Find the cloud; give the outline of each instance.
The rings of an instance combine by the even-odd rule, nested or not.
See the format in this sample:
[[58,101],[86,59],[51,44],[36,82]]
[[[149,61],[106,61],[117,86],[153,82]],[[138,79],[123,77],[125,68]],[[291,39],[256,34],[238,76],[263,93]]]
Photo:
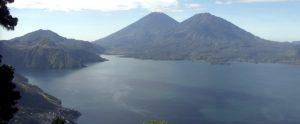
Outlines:
[[189,3],[191,4],[186,4],[186,7],[189,8],[198,8],[202,7],[202,5],[198,3]]
[[270,2],[285,2],[296,1],[300,1],[298,0],[218,0],[214,3],[219,4],[225,4],[240,3],[257,3],[262,2],[260,3],[265,2],[263,3]]
[[179,5],[178,0],[17,0],[12,4],[9,6],[14,8],[31,9],[44,9],[51,10],[68,11],[89,10],[93,10],[106,11],[104,12],[111,11],[129,10],[134,9],[144,9],[152,11],[163,11],[164,9],[175,8]]

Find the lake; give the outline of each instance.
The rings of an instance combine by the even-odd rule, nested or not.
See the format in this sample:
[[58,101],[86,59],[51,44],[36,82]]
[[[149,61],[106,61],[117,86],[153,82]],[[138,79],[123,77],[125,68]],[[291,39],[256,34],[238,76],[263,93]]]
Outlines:
[[166,120],[171,124],[300,124],[300,66],[293,65],[271,64],[260,64],[234,63],[230,65],[214,65],[193,61],[164,61],[144,60],[129,58],[123,58],[116,56],[102,55],[110,61],[100,63],[92,64],[85,68],[73,70],[55,70],[45,71],[29,70],[21,73],[29,79],[30,83],[34,84],[40,87],[46,92],[57,97],[62,100],[64,106],[78,110],[83,114],[78,120],[78,124],[146,124],[149,120],[156,119],[161,119]]

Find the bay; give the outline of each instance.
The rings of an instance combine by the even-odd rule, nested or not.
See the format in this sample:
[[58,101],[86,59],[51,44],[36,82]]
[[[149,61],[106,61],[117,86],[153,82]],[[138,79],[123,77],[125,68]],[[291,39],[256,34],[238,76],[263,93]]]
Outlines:
[[82,114],[78,121],[79,124],[141,124],[146,123],[150,120],[157,119],[167,120],[171,124],[278,124],[300,124],[300,89],[300,66],[294,65],[270,64],[233,63],[229,65],[214,65],[193,61],[169,61],[145,60],[130,58],[125,58],[109,55],[102,56],[110,61],[91,64],[86,68],[71,70],[49,70],[45,71],[37,70],[28,70],[20,72],[27,77],[31,83],[40,87],[48,93],[61,99],[64,106],[79,110]]

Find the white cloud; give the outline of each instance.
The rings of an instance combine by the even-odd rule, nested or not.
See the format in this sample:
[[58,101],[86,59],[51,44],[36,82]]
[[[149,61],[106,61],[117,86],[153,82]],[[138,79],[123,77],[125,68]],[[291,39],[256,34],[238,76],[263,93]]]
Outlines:
[[14,3],[10,5],[10,7],[19,8],[40,9],[54,10],[65,11],[89,10],[110,11],[128,10],[140,8],[145,9],[152,11],[163,11],[164,9],[175,8],[179,4],[177,0],[15,0],[15,2]]
[[189,3],[191,4],[186,4],[186,7],[189,8],[200,8],[201,6],[201,4],[197,3]]
[[264,3],[269,2],[283,2],[296,1],[300,1],[298,0],[218,0],[214,3],[219,4],[224,4],[239,3],[251,3],[266,2]]

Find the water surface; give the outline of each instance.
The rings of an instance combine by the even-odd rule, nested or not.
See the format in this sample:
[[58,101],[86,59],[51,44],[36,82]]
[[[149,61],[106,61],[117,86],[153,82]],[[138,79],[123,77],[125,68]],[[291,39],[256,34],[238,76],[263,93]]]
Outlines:
[[110,60],[102,63],[92,64],[85,68],[73,70],[54,70],[46,71],[28,70],[22,73],[29,78],[30,83],[37,85],[47,92],[61,99],[64,106],[79,110],[82,114],[78,121],[81,124],[142,124],[152,119],[162,119],[166,120],[171,124],[300,124],[300,66],[275,64],[258,64],[236,63],[229,65],[212,65],[198,62],[186,61],[165,61],[143,60],[104,55],[103,57]]

